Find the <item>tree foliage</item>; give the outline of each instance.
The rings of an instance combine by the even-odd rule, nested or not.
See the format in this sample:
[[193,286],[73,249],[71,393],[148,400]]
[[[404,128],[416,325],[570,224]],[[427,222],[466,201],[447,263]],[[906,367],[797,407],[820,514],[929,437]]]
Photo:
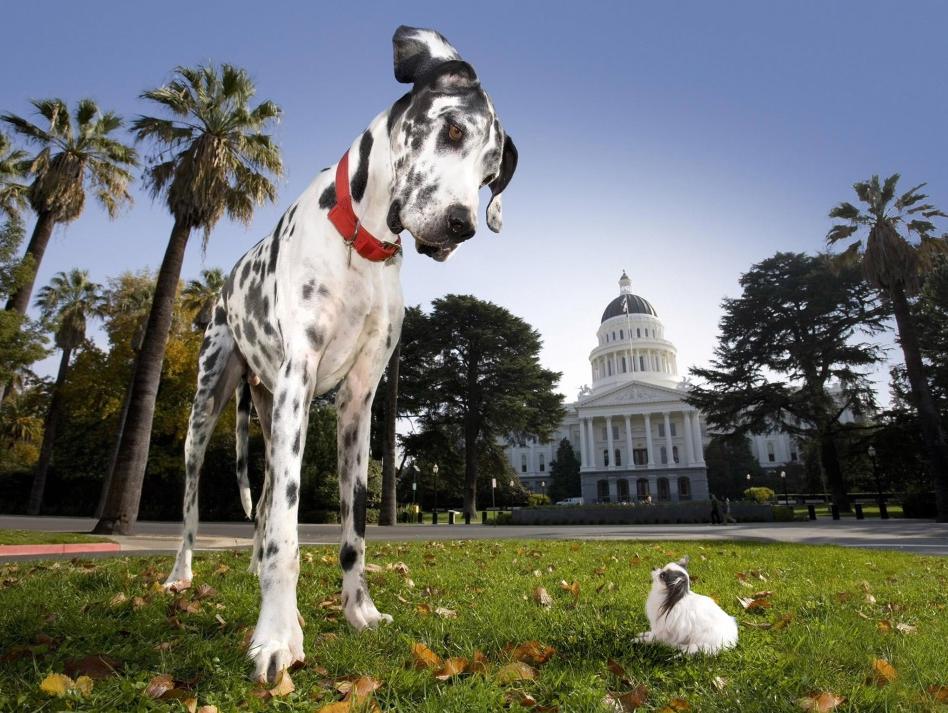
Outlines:
[[754,266],[740,278],[741,297],[724,299],[719,340],[710,368],[693,368],[690,373],[700,381],[686,400],[704,413],[713,432],[739,434],[764,433],[782,429],[798,437],[813,438],[821,444],[821,462],[838,504],[847,506],[836,439],[841,427],[840,418],[846,410],[865,411],[874,401],[864,372],[881,358],[877,347],[858,338],[876,334],[883,330],[884,313],[875,294],[853,266],[834,266],[828,257],[779,252]]
[[551,482],[549,490],[549,497],[554,502],[581,495],[581,489],[580,462],[569,440],[565,438],[560,441],[554,459],[550,464],[550,476]]

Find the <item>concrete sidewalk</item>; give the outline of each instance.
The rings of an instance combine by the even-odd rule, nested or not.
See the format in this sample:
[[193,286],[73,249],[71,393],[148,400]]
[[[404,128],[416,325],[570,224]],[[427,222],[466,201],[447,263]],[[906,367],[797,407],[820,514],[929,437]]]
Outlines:
[[[948,556],[948,525],[922,520],[826,520],[786,523],[746,523],[723,526],[695,525],[528,526],[438,525],[402,525],[391,527],[368,526],[367,539],[371,541],[417,541],[471,539],[580,539],[650,540],[665,539],[692,540],[742,540],[807,544],[834,544],[849,547],[906,551],[932,555]],[[110,536],[121,545],[121,553],[146,554],[174,553],[179,543],[180,523],[140,521],[135,536]],[[252,522],[210,522],[201,524],[196,549],[214,550],[250,547],[253,531]],[[91,518],[28,517],[0,515],[0,529],[15,529],[54,532],[90,532],[96,521]],[[300,544],[338,545],[340,538],[339,525],[300,524]]]

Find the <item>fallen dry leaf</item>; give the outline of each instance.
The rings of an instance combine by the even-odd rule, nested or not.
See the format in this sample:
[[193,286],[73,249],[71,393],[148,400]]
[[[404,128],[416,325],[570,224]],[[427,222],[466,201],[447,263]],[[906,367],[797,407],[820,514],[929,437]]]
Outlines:
[[435,673],[435,678],[439,680],[444,681],[459,675],[467,671],[469,664],[468,659],[461,657],[452,657],[445,660],[441,669]]
[[513,660],[534,665],[541,665],[550,659],[555,653],[555,648],[550,646],[545,645],[535,640],[531,640],[510,648],[509,651],[510,655]]
[[103,679],[116,674],[121,667],[121,662],[108,656],[100,654],[92,654],[79,659],[70,659],[65,662],[64,669],[67,676],[75,677],[87,676],[93,679]]
[[565,580],[560,580],[559,586],[561,590],[569,592],[572,596],[574,600],[578,600],[580,592],[580,586],[578,580],[571,583],[566,582]]
[[109,604],[112,607],[116,607],[121,605],[128,601],[128,597],[123,593],[119,592],[110,599]]
[[727,680],[719,676],[715,676],[712,680],[712,683],[718,691],[723,691],[727,684]]
[[798,704],[800,708],[806,711],[813,711],[817,713],[823,713],[834,710],[847,699],[844,697],[828,692],[824,691],[811,694],[798,700]]
[[604,706],[610,708],[618,713],[627,713],[635,710],[644,705],[648,698],[649,694],[647,687],[643,685],[639,685],[632,690],[625,693],[619,693],[611,692],[606,695],[602,702]]
[[75,683],[70,677],[56,672],[45,677],[40,684],[40,690],[50,695],[57,697],[62,697],[75,687]]
[[283,697],[295,691],[295,686],[288,671],[285,668],[278,673],[274,688],[267,690],[271,697]]
[[469,667],[469,671],[473,674],[487,674],[487,656],[480,651],[475,650],[472,657],[472,660]]
[[533,590],[533,598],[536,604],[540,605],[541,607],[548,608],[552,606],[553,600],[545,588],[538,586]]
[[199,707],[196,713],[218,713],[218,708],[214,705],[205,705]]
[[885,619],[878,622],[877,626],[880,631],[884,633],[888,633],[892,631],[893,627],[890,621]]
[[915,634],[917,631],[917,627],[906,623],[900,622],[895,627],[899,632],[906,635]]
[[457,612],[443,607],[439,607],[434,610],[435,614],[440,617],[446,619],[457,619]]
[[364,566],[365,571],[369,573],[379,573],[383,571],[383,569],[380,565],[372,563],[366,563]]
[[146,686],[144,693],[146,697],[154,699],[159,699],[169,691],[175,688],[175,684],[171,676],[164,674],[160,674],[153,677]]
[[420,615],[425,616],[429,615],[433,612],[431,606],[425,603],[420,603],[416,605],[416,610]]
[[520,661],[514,661],[498,669],[495,675],[495,680],[502,685],[524,680],[533,680],[537,672],[529,665]]
[[878,658],[873,660],[872,666],[873,668],[872,681],[879,686],[884,686],[895,681],[898,675],[894,668],[887,660]]
[[412,658],[415,668],[419,669],[432,668],[440,668],[442,664],[442,659],[423,643],[416,643],[412,645],[411,652]]
[[929,695],[936,701],[942,703],[948,703],[948,686],[944,685],[930,685],[926,690]]
[[74,687],[83,697],[87,697],[91,695],[94,684],[93,679],[87,675],[83,675],[78,677],[75,681]]

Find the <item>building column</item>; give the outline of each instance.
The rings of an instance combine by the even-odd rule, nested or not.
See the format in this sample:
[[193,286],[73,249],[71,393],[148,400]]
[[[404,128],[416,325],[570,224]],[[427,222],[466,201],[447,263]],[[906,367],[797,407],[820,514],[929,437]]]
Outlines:
[[580,450],[581,470],[584,470],[588,468],[587,442],[585,429],[586,427],[585,423],[586,419],[580,417],[579,421],[580,441]]
[[646,436],[647,458],[647,468],[653,468],[655,464],[653,442],[650,415],[649,413],[643,413]]
[[684,431],[684,438],[686,465],[690,466],[695,463],[694,448],[694,443],[690,413],[686,410],[681,412]]
[[589,450],[589,457],[588,464],[590,468],[595,468],[596,464],[595,453],[595,437],[593,425],[593,417],[589,417],[587,420],[588,433],[587,438]]
[[615,465],[613,436],[611,416],[607,416],[606,419],[607,441],[607,445],[609,460],[608,470],[615,470]]
[[666,465],[669,467],[674,467],[673,446],[670,425],[670,412],[663,412],[666,446]]
[[630,418],[629,414],[624,416],[625,433],[627,448],[626,447],[627,455],[627,462],[626,467],[631,470],[635,469],[632,437],[631,432]]
[[691,414],[693,421],[693,434],[697,465],[704,465],[705,463],[703,455],[703,440],[701,432],[700,419],[700,415],[698,411],[692,411]]

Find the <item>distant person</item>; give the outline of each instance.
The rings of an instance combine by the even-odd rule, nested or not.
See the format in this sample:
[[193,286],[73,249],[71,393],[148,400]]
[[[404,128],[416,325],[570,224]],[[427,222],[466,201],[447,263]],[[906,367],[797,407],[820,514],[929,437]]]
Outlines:
[[724,520],[725,524],[732,523],[736,523],[736,519],[731,515],[731,505],[729,497],[725,498],[724,511]]
[[719,501],[716,496],[712,494],[711,497],[711,525],[722,524],[721,506]]

